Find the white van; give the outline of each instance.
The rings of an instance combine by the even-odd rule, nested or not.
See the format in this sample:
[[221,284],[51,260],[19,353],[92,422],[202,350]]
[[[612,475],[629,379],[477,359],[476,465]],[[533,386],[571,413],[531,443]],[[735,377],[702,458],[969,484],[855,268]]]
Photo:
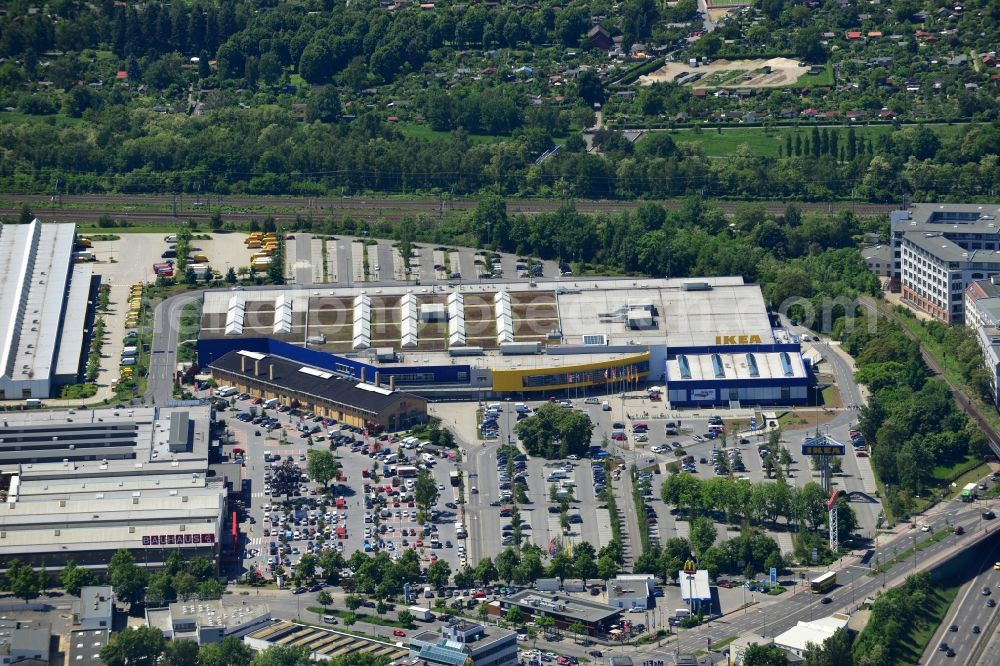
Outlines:
[[497,402],[493,403],[487,404],[487,411],[502,412],[502,404]]
[[262,406],[265,409],[275,409],[278,405],[278,398],[273,398],[264,402]]
[[42,406],[42,402],[40,399],[30,398],[29,399],[25,399],[24,403],[24,407],[28,409],[41,408]]
[[516,412],[520,414],[523,413],[527,413],[529,410],[525,403],[519,403],[515,403],[514,407]]
[[234,387],[229,386],[225,386],[219,388],[215,390],[215,396],[223,398],[228,397],[234,395],[239,391]]
[[136,357],[125,357],[121,359],[120,364],[122,366],[132,366],[136,365]]
[[611,407],[608,401],[602,401],[601,406],[602,411],[611,411]]

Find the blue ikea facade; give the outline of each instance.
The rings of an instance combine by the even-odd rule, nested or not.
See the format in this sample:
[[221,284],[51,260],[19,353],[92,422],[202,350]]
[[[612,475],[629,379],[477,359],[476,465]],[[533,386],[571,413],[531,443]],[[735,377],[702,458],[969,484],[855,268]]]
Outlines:
[[[811,383],[809,362],[801,356],[801,346],[797,343],[772,343],[716,346],[678,347],[669,349],[664,377],[666,397],[673,407],[702,407],[735,403],[762,405],[790,405],[807,403]],[[780,354],[784,376],[759,376],[756,354]],[[690,370],[685,371],[689,356],[711,356],[715,376],[691,378]],[[734,376],[726,371],[721,359],[721,355],[742,358],[746,362],[750,376]],[[798,364],[792,364],[792,358],[800,361],[804,372],[800,374],[796,369]]]
[[465,386],[471,385],[471,369],[469,365],[445,365],[401,366],[395,367],[384,365],[377,366],[352,358],[311,349],[268,338],[247,338],[242,337],[233,339],[219,338],[199,339],[197,344],[199,365],[204,368],[228,352],[241,350],[278,356],[328,371],[341,376],[361,380],[362,376],[369,382],[374,380],[376,371],[380,373],[380,382],[386,385],[392,376],[397,386],[436,385],[447,384]]

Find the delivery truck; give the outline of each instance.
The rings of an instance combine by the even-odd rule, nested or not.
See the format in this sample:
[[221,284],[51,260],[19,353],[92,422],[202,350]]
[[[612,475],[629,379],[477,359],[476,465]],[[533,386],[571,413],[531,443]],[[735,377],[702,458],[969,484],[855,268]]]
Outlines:
[[407,609],[415,619],[420,621],[429,622],[434,620],[434,616],[432,612],[429,608],[418,606],[411,606]]

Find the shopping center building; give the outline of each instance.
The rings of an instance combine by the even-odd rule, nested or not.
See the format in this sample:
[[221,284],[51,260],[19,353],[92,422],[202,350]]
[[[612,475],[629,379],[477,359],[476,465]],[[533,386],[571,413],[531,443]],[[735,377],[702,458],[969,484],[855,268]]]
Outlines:
[[210,291],[205,294],[198,345],[199,363],[204,368],[236,367],[234,352],[263,355],[363,385],[430,398],[492,397],[533,398],[601,395],[663,384],[667,399],[675,406],[750,404],[799,404],[807,401],[810,373],[797,339],[772,321],[758,285],[745,283],[739,276],[697,279],[579,279],[544,282],[493,282],[482,284],[332,288],[281,288],[246,291]]

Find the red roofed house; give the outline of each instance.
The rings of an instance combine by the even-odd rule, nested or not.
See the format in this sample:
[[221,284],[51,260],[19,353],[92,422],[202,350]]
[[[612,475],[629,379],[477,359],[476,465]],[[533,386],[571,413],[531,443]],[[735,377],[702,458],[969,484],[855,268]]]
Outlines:
[[818,112],[815,108],[808,108],[800,112],[800,116],[807,118],[814,118],[817,116]]
[[879,31],[869,31],[867,34],[868,37],[874,39],[879,39],[883,37],[883,33]]
[[885,107],[883,107],[880,111],[878,115],[880,119],[888,119],[890,120],[895,118],[897,114],[891,110]]
[[121,80],[123,81],[128,79],[128,72],[125,70],[121,70],[116,73],[116,79]]
[[860,31],[852,31],[847,33],[847,39],[852,40],[856,40],[861,39],[862,35]]

